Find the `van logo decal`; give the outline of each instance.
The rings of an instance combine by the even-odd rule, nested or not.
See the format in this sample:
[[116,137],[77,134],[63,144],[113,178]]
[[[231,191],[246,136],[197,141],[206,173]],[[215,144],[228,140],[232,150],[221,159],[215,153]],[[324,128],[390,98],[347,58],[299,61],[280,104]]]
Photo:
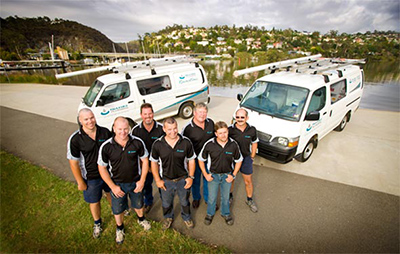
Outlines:
[[318,120],[318,121],[308,125],[308,127],[306,129],[307,132],[311,130],[313,128],[319,125],[320,123],[321,125],[321,120]]
[[196,73],[192,72],[194,73],[183,74],[179,76],[179,84],[185,84],[183,83],[193,82],[198,80],[198,76],[197,78]]
[[100,114],[104,116],[109,114],[110,112],[110,110],[103,109],[103,110]]
[[110,110],[104,109],[103,110],[100,114],[103,116],[108,115],[110,113],[118,112],[118,111],[128,108],[128,105],[123,105],[115,107],[108,109]]

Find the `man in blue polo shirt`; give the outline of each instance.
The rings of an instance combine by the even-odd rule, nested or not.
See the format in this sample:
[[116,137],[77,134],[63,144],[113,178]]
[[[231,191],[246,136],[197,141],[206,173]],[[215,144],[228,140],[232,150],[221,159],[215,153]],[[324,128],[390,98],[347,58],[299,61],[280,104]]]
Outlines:
[[174,219],[173,203],[175,194],[177,192],[181,205],[181,214],[185,224],[189,229],[195,227],[191,218],[189,196],[194,177],[196,155],[195,155],[192,144],[189,139],[178,134],[178,126],[176,120],[172,117],[164,120],[163,127],[166,135],[155,141],[153,145],[150,159],[152,166],[153,174],[157,185],[161,190],[164,221],[162,226],[163,230],[169,229]]
[[[243,157],[244,158],[241,166],[240,171],[244,180],[247,199],[246,203],[249,207],[252,212],[257,212],[258,210],[256,205],[253,199],[253,184],[252,180],[253,168],[253,161],[256,155],[258,143],[257,131],[255,127],[248,124],[247,122],[248,118],[248,114],[247,110],[241,108],[236,111],[235,116],[236,121],[233,125],[229,126],[229,137],[233,138],[238,144]],[[233,198],[233,194],[232,194],[234,182],[232,182],[230,197],[230,203]]]
[[[199,161],[199,165],[204,176],[208,182],[208,197],[207,214],[204,221],[205,225],[210,225],[215,214],[218,191],[220,188],[221,198],[221,214],[227,225],[233,225],[233,219],[230,213],[229,200],[229,194],[232,182],[236,177],[242,163],[242,156],[238,144],[232,139],[228,137],[228,125],[224,122],[220,121],[220,122],[215,123],[215,133],[216,137],[211,139],[205,143],[198,157]],[[208,161],[209,169],[209,173],[205,167],[204,161]],[[236,163],[233,170],[233,162]]]
[[[142,140],[129,134],[130,130],[129,123],[127,119],[123,117],[117,117],[113,125],[114,137],[104,142],[99,151],[98,165],[101,176],[110,188],[112,192],[112,210],[117,224],[116,235],[116,242],[120,244],[124,241],[124,226],[123,222],[124,216],[124,212],[128,207],[128,195],[131,201],[131,204],[138,216],[138,224],[148,231],[151,227],[150,223],[145,219],[143,205],[143,195],[142,191],[148,170],[149,166],[148,153]],[[106,169],[109,165],[110,172]],[[139,163],[139,158],[142,163]]]
[[[154,120],[154,114],[152,106],[150,103],[143,103],[140,108],[140,114],[142,121],[140,124],[135,126],[132,130],[132,134],[138,137],[144,141],[147,150],[150,154],[153,142],[165,134],[163,130],[163,125]],[[144,197],[144,210],[147,214],[151,209],[153,205],[153,199],[154,201],[152,185],[153,181],[153,176],[151,168],[147,175],[143,191]]]
[[[207,117],[208,109],[206,104],[202,103],[197,103],[194,109],[194,116],[192,120],[184,127],[182,131],[182,135],[190,139],[194,147],[194,150],[197,156],[198,155],[206,141],[214,137],[214,121]],[[192,205],[195,209],[199,207],[200,203],[201,195],[200,193],[201,179],[203,179],[203,196],[206,203],[208,202],[208,191],[207,182],[203,176],[202,176],[198,161],[198,159],[195,160],[196,165],[195,174],[195,178],[192,187],[193,202]]]
[[73,133],[70,137],[67,144],[67,158],[68,158],[71,170],[78,185],[78,190],[83,191],[84,199],[89,205],[92,216],[94,220],[93,233],[93,238],[99,238],[102,230],[101,207],[100,201],[101,199],[103,190],[106,192],[108,201],[111,203],[110,189],[102,179],[99,173],[97,164],[99,148],[103,142],[109,139],[112,135],[110,131],[106,128],[98,126],[93,112],[90,109],[84,108],[78,112],[78,120],[81,126],[80,129]]

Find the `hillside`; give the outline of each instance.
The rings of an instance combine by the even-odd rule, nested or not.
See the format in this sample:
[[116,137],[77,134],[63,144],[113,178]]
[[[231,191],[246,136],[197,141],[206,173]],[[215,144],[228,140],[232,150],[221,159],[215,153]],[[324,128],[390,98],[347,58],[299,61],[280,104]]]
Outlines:
[[[60,19],[51,20],[47,17],[30,18],[10,17],[4,19],[0,17],[1,25],[0,31],[1,35],[1,47],[2,51],[10,52],[14,52],[21,56],[29,52],[49,52],[48,44],[51,40],[52,35],[54,35],[54,45],[59,46],[71,52],[113,52],[113,42],[102,33],[92,28],[83,25],[78,22]],[[115,45],[117,51],[123,50],[117,45]]]

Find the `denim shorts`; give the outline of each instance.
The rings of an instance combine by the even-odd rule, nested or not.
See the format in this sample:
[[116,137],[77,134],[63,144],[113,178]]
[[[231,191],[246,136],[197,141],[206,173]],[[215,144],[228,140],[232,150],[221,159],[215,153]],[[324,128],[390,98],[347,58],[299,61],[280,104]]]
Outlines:
[[84,200],[88,203],[96,203],[100,201],[102,196],[102,192],[103,190],[106,192],[110,192],[110,189],[108,185],[100,178],[96,179],[88,180],[85,180],[85,181],[87,185],[87,189],[83,191]]
[[122,213],[129,208],[128,200],[128,196],[129,196],[131,203],[131,207],[135,209],[141,209],[143,206],[143,192],[135,193],[134,190],[136,187],[136,182],[131,182],[133,183],[116,183],[121,189],[125,194],[122,198],[117,198],[111,191],[112,205],[112,210],[114,215],[117,215]]
[[251,156],[247,156],[243,158],[242,164],[240,170],[241,173],[246,175],[250,175],[253,174],[253,159],[252,161]]

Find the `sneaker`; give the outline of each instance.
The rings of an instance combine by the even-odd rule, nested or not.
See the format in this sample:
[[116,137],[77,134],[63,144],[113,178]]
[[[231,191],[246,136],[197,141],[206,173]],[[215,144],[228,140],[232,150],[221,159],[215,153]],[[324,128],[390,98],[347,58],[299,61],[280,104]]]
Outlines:
[[101,235],[102,227],[101,229],[101,225],[99,222],[98,224],[94,224],[93,229],[93,237],[96,239],[100,237]]
[[251,211],[255,213],[259,210],[258,209],[254,201],[252,200],[247,200],[246,203],[250,208]]
[[116,233],[116,240],[117,244],[122,244],[124,240],[124,234],[125,236],[124,230],[121,230],[117,228]]
[[233,202],[233,195],[230,195],[229,200],[229,205],[231,206]]
[[145,231],[147,231],[151,229],[151,225],[150,222],[145,219],[142,221],[137,220],[139,221],[137,221],[139,225],[143,227]]
[[212,223],[213,217],[214,216],[208,215],[207,214],[204,220],[204,224],[206,225],[210,225]]
[[194,224],[193,220],[189,219],[191,220],[184,221],[185,224],[188,229],[190,229],[194,228]]
[[233,217],[232,219],[231,215],[226,215],[228,216],[221,216],[224,218],[227,225],[233,225],[234,224]]
[[166,230],[171,227],[172,223],[173,223],[173,219],[171,218],[165,218],[162,224],[162,230]]
[[144,207],[144,211],[146,214],[149,213],[153,206],[153,204],[149,205],[145,205]]

